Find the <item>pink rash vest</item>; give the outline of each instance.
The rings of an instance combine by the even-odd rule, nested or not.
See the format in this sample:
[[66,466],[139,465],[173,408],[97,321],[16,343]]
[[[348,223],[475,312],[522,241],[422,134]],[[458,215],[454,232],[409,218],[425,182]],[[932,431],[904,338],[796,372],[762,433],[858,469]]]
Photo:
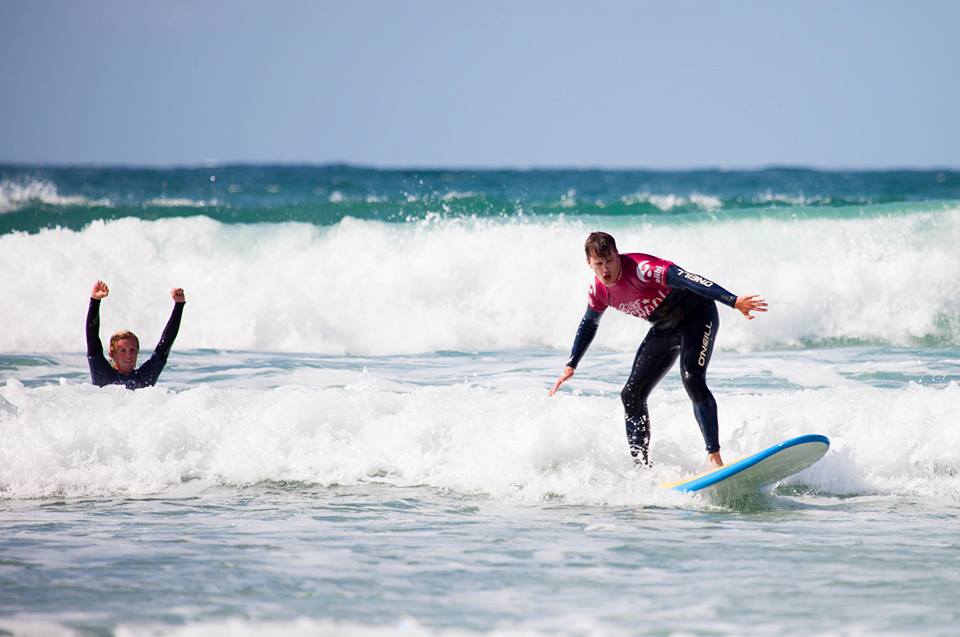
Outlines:
[[595,277],[588,294],[588,303],[590,308],[599,313],[610,307],[625,313],[642,318],[648,319],[673,288],[667,286],[667,270],[675,263],[654,256],[642,253],[620,254],[621,264],[621,274],[617,282],[608,287]]

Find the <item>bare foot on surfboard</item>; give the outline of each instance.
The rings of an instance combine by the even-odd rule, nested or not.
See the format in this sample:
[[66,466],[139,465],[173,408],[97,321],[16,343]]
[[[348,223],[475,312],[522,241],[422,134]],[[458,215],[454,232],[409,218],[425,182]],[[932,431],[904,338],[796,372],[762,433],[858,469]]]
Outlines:
[[723,462],[719,451],[717,452],[709,453],[707,457],[707,465],[709,469],[715,469],[723,467],[724,463]]

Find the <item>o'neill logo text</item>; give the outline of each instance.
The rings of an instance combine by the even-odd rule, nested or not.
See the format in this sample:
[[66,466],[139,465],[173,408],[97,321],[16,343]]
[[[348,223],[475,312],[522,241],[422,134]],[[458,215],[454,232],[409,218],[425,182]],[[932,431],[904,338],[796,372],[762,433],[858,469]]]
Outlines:
[[706,363],[706,358],[712,331],[712,321],[706,325],[706,329],[702,341],[702,347],[699,355],[698,362],[699,366],[705,367]]
[[698,283],[706,287],[711,287],[715,284],[712,281],[708,280],[701,276],[693,273],[688,272],[678,268],[678,274],[686,279],[691,281],[695,283]]

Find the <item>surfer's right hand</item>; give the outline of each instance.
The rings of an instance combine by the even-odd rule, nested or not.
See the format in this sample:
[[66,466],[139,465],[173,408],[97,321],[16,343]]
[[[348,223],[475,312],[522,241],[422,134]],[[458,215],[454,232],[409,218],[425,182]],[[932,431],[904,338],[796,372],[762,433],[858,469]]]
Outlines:
[[558,378],[555,384],[548,394],[548,397],[553,396],[564,382],[573,376],[575,371],[573,367],[566,366],[563,371]]

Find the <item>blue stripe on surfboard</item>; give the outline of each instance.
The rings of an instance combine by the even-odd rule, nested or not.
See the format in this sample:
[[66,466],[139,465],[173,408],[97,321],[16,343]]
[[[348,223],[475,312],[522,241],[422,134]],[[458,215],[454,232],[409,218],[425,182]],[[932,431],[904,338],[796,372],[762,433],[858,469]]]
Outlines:
[[746,458],[701,477],[671,487],[676,491],[686,492],[697,491],[713,485],[741,472],[771,456],[785,449],[806,443],[822,443],[829,447],[829,440],[826,436],[818,434],[807,434],[784,441]]

